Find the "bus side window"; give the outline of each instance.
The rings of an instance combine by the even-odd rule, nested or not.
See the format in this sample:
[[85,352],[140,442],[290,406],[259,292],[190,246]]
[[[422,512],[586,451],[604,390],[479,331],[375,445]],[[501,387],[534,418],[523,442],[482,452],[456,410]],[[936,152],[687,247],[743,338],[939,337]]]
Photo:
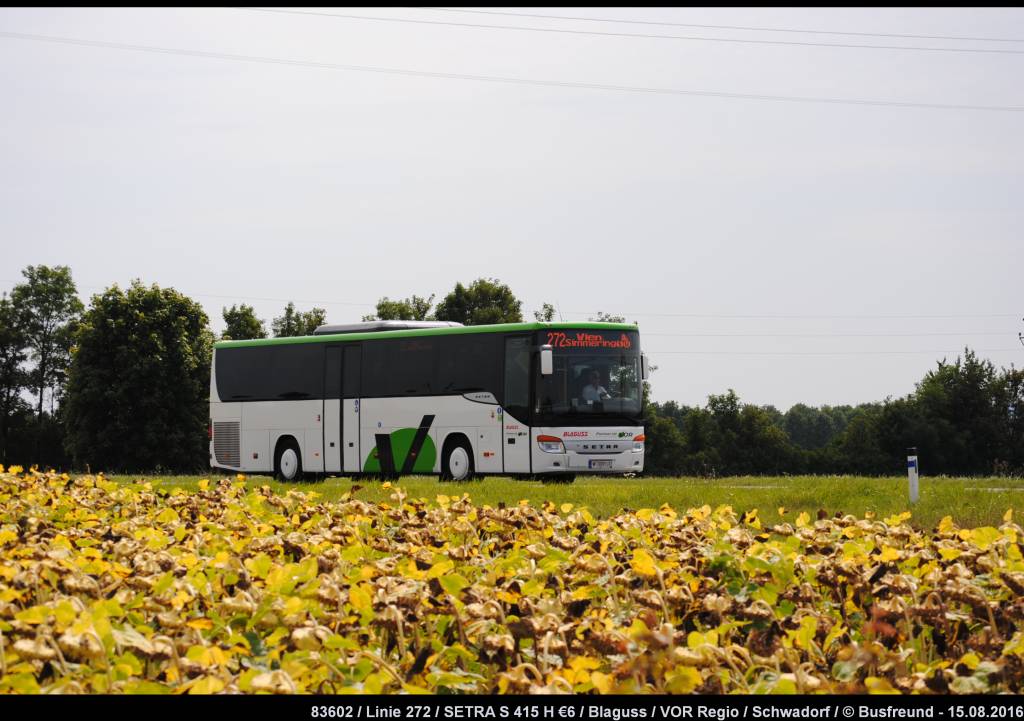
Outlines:
[[503,406],[514,417],[521,422],[528,423],[529,399],[530,339],[526,337],[510,337],[506,339],[505,358],[505,376]]
[[337,399],[341,397],[341,375],[342,347],[326,347],[325,365],[324,396],[327,399]]
[[438,393],[461,393],[469,391],[491,391],[497,398],[500,394],[500,384],[498,380],[498,373],[501,366],[501,338],[496,333],[475,335],[438,336],[439,355],[438,374]]
[[222,400],[270,400],[315,399],[322,398],[324,389],[322,371],[324,360],[323,349],[316,344],[288,345],[233,348],[220,349],[217,356],[218,370],[217,377],[218,393]]
[[344,358],[342,392],[344,398],[360,398],[361,356],[361,346],[346,346],[344,350]]

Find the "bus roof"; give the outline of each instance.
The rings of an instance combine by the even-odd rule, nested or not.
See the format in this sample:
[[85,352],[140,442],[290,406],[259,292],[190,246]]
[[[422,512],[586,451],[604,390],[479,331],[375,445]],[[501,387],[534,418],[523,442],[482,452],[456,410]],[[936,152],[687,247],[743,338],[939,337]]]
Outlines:
[[245,340],[229,340],[216,342],[214,348],[232,348],[287,344],[310,343],[345,342],[376,339],[490,333],[508,333],[533,331],[549,329],[556,330],[613,330],[638,331],[638,326],[634,324],[601,322],[526,322],[488,325],[447,327],[356,333],[286,337]]

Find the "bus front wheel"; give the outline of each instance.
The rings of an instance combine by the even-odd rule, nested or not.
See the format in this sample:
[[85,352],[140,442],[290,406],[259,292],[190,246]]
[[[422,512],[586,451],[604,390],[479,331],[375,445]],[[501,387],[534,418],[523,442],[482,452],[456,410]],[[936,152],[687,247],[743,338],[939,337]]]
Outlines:
[[275,461],[275,476],[278,480],[288,482],[295,481],[302,477],[302,465],[300,452],[296,443],[292,440],[285,440],[280,443],[278,449]]
[[466,441],[460,439],[446,442],[442,460],[442,471],[441,476],[442,480],[446,480],[459,482],[469,480],[473,474],[473,463],[472,454]]

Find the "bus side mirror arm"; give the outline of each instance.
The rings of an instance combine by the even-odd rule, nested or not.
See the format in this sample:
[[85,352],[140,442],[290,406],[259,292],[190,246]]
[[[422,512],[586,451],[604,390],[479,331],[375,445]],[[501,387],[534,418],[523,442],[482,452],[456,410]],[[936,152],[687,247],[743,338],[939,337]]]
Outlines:
[[543,376],[548,376],[553,374],[553,351],[551,345],[542,345],[540,348],[540,371]]

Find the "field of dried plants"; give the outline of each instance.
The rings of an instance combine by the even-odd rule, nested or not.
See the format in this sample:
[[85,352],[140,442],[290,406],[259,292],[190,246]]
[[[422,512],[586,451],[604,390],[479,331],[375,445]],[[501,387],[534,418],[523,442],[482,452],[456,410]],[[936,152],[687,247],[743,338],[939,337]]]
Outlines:
[[282,490],[240,478],[198,480],[193,488],[13,469],[0,473],[0,692],[124,693],[571,692],[781,693],[862,692],[942,693],[1019,692],[1024,681],[1024,563],[1022,531],[1009,510],[991,525],[960,529],[949,516],[924,526],[906,513],[852,516],[828,511],[766,514],[725,504],[681,507],[662,505],[602,515],[569,500],[480,503],[440,485],[425,499],[397,485],[377,484],[375,500],[354,497],[350,488],[325,501],[310,487]]

